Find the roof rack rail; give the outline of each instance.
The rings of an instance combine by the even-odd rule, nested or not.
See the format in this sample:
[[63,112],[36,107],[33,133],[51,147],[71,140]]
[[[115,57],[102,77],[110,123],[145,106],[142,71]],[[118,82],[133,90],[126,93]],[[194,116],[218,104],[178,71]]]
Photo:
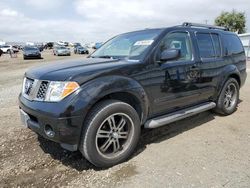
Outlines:
[[193,23],[189,22],[185,22],[181,25],[187,27],[198,27],[210,29],[216,29],[220,30],[229,31],[229,29],[225,27],[210,25],[205,24]]

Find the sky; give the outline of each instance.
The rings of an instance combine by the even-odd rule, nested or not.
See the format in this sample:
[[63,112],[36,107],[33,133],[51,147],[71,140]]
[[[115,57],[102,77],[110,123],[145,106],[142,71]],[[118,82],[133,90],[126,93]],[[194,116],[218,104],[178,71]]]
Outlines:
[[213,24],[216,17],[223,11],[231,11],[233,10],[245,12],[247,19],[247,29],[250,33],[250,0],[185,0],[181,1],[171,0],[0,0],[0,41],[23,42],[35,42],[58,41],[80,42],[84,43],[93,42],[103,42],[115,35],[126,32],[136,30],[147,28],[166,27],[175,25],[179,25],[186,21],[191,22]]

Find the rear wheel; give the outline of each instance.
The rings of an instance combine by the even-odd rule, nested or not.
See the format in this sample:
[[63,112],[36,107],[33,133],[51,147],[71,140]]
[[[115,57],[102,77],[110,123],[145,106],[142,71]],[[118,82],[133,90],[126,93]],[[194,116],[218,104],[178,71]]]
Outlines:
[[231,78],[227,80],[227,81],[224,85],[217,101],[217,105],[215,111],[223,115],[229,115],[236,111],[238,103],[239,97],[239,85],[236,79],[232,78]]
[[80,150],[85,157],[87,159],[96,166],[101,167],[109,167],[124,161],[132,154],[137,145],[139,139],[140,133],[140,121],[137,113],[133,107],[126,103],[120,101],[114,100],[108,100],[99,103],[92,109],[84,125],[84,130],[82,134],[81,142],[80,146]]

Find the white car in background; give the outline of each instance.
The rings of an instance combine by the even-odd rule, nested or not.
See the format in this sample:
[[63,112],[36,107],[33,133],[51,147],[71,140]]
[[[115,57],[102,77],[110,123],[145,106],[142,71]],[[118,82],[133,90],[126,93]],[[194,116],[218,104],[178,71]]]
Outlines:
[[0,46],[0,49],[4,52],[2,53],[6,53],[9,52],[12,48],[12,46],[8,45],[2,45],[4,46]]
[[12,49],[13,51],[14,52],[18,52],[19,50],[17,48],[10,45],[2,45],[1,47],[0,45],[0,49],[4,52],[2,53],[9,53]]
[[60,46],[68,46],[69,44],[69,43],[64,41],[60,41],[56,43]]

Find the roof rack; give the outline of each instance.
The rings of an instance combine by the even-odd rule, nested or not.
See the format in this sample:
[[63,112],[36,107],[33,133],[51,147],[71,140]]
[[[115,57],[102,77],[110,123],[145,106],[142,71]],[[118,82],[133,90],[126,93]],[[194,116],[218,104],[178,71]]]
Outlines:
[[187,27],[198,27],[210,29],[216,29],[220,30],[229,31],[229,29],[225,27],[211,25],[203,24],[195,23],[185,22],[181,25]]

